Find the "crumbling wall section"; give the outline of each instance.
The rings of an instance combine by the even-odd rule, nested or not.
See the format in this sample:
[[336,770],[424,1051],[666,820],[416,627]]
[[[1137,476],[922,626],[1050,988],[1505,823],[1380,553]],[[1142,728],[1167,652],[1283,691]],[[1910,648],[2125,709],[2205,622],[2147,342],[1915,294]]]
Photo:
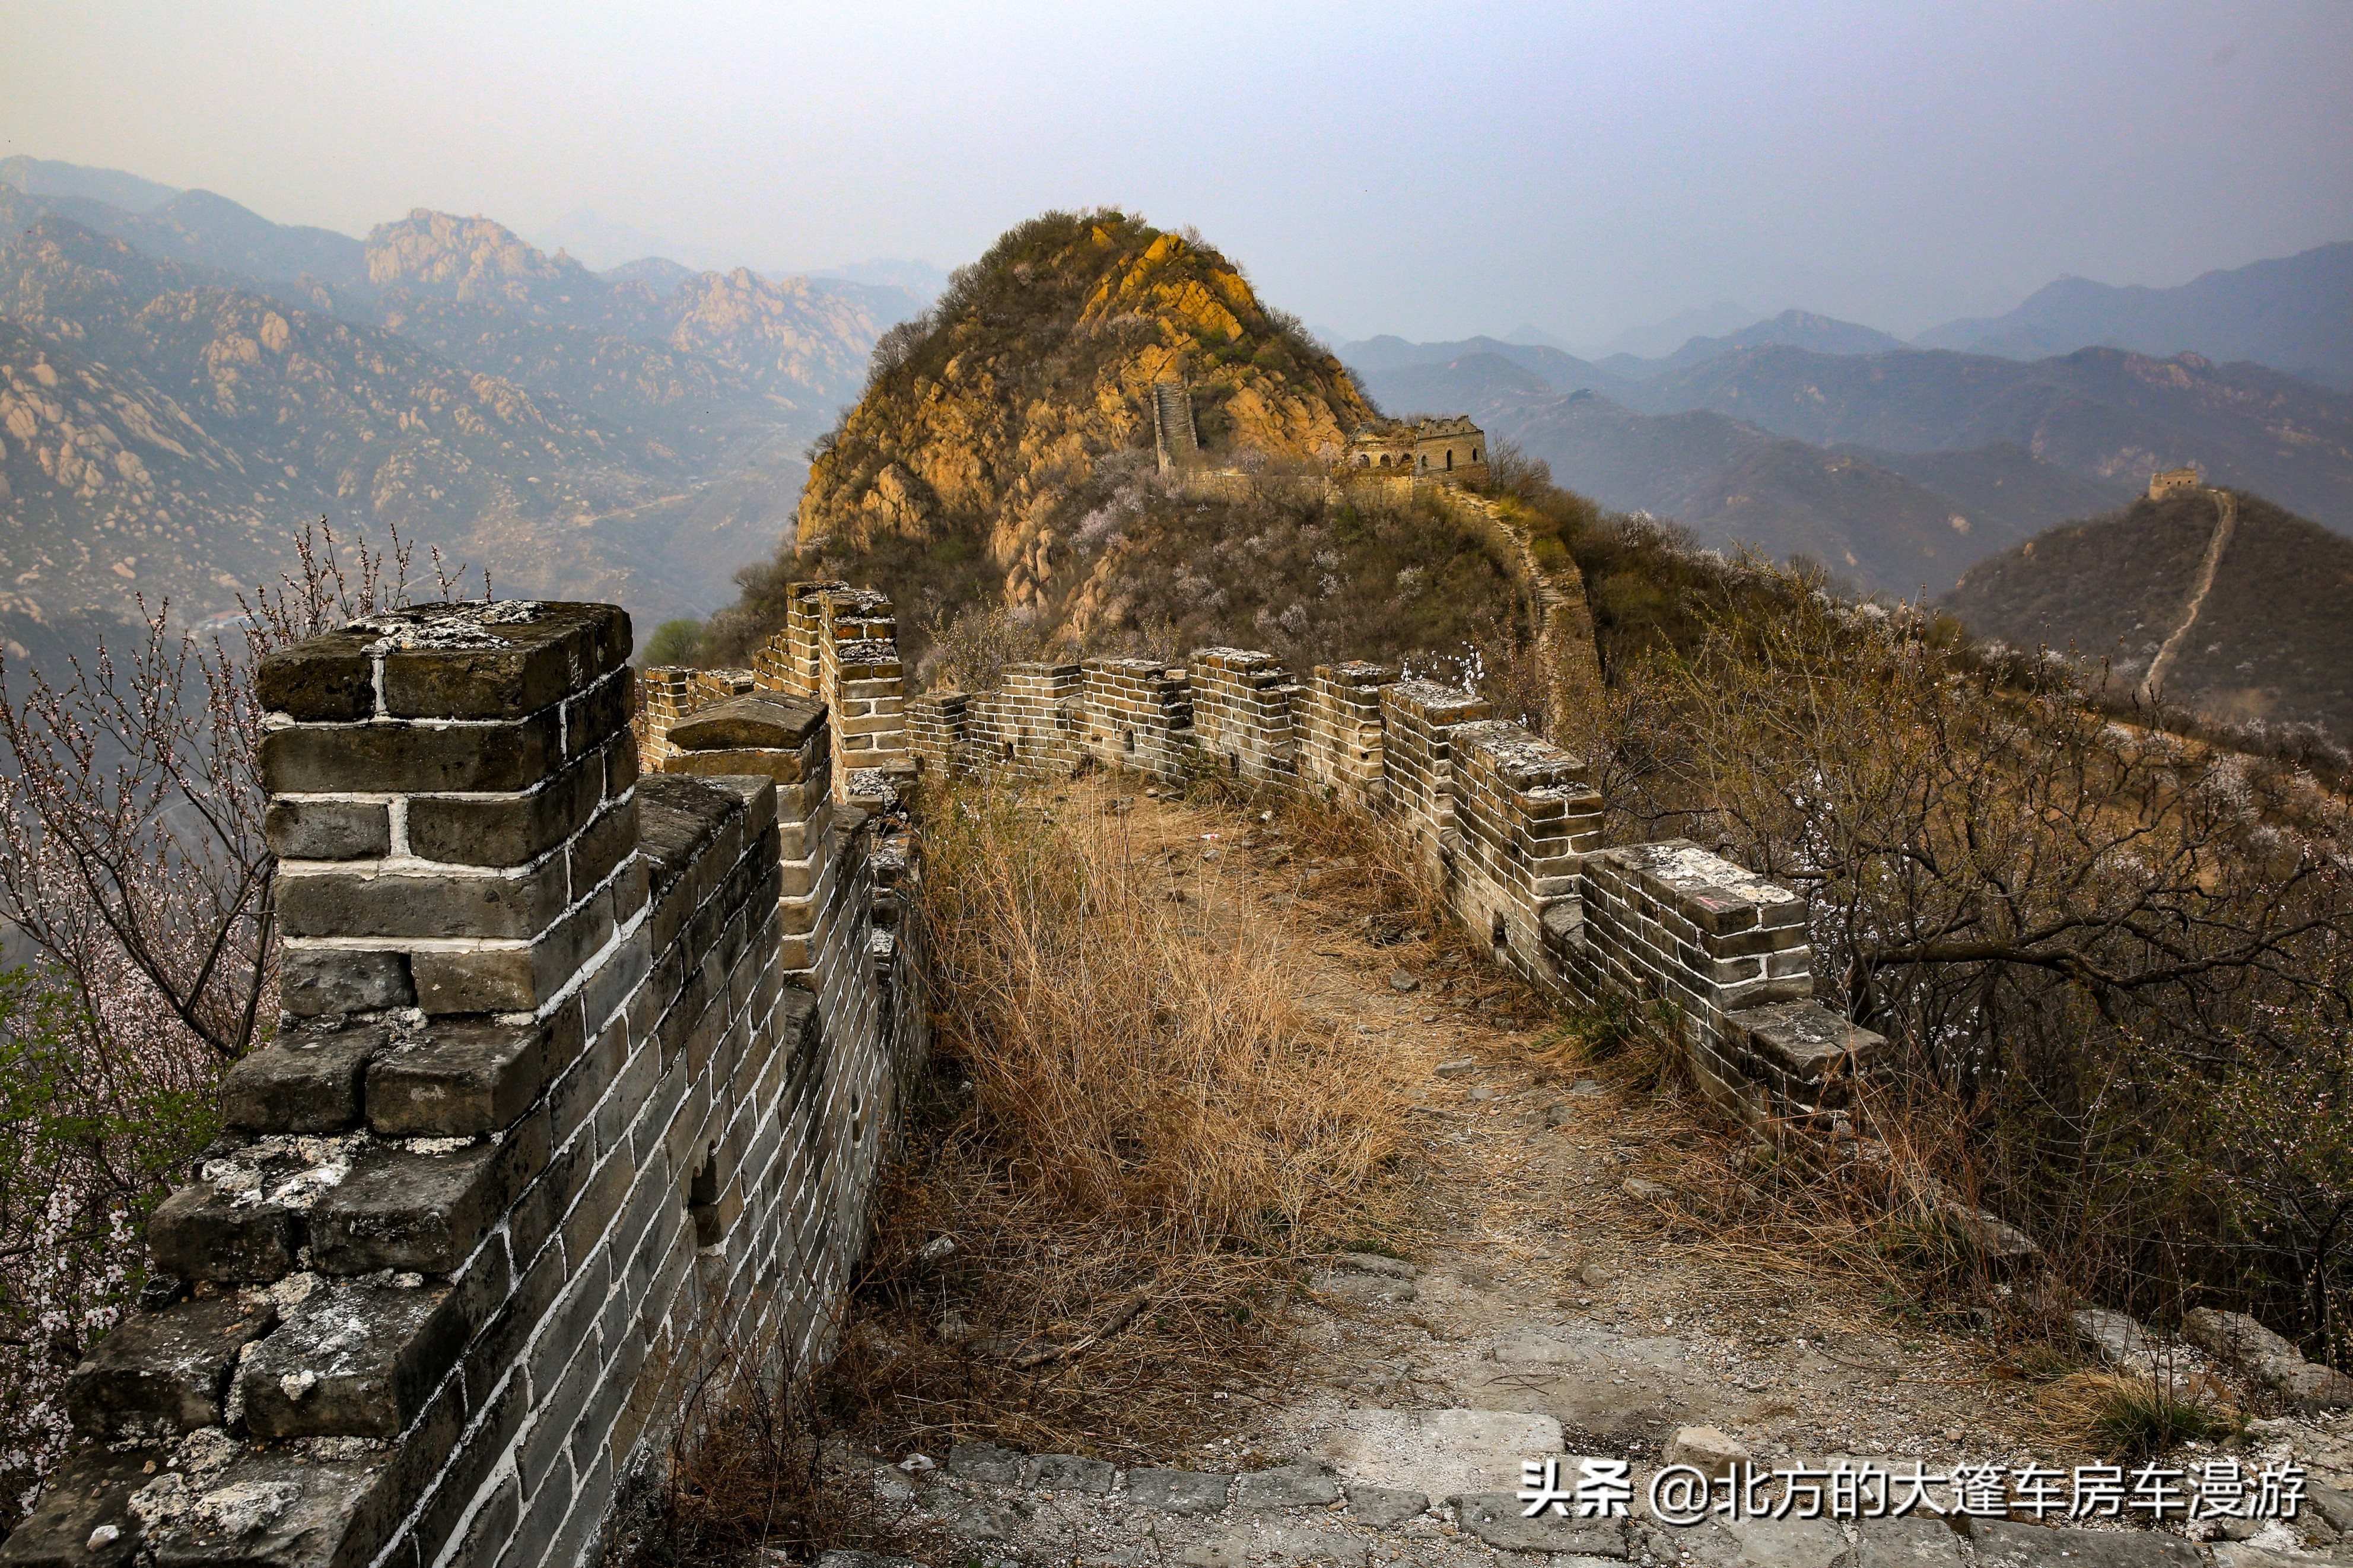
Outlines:
[[1071,771],[1084,755],[1082,722],[1084,671],[1079,664],[1023,661],[1006,666],[998,690],[974,698],[967,734],[980,763],[1034,773]]
[[1085,664],[1082,707],[1082,747],[1098,764],[1174,778],[1180,775],[1191,763],[1195,746],[1191,681],[1187,671],[1139,658],[1103,658]]
[[903,821],[835,802],[825,710],[735,692],[667,727],[672,771],[639,777],[626,616],[610,606],[497,602],[396,612],[269,656],[258,674],[269,718],[260,760],[285,931],[283,1009],[275,1037],[232,1068],[223,1097],[227,1132],[199,1158],[149,1226],[152,1288],[70,1382],[78,1442],[37,1510],[0,1548],[0,1563],[534,1568],[593,1556],[618,1483],[653,1453],[705,1337],[776,1326],[789,1354],[815,1358],[860,1249],[886,1131],[924,1040],[915,944],[899,912],[919,869]]
[[[1477,695],[1364,663],[1320,667],[1301,682],[1272,654],[1217,647],[1196,654],[1183,671],[1133,658],[1012,668],[998,691],[929,693],[905,701],[909,758],[951,776],[1007,770],[1029,777],[1092,763],[1171,781],[1212,770],[1272,787],[1306,787],[1343,808],[1377,816],[1406,841],[1461,924],[1496,958],[1548,993],[1579,1004],[1611,1000],[1672,1006],[1702,1083],[1740,1113],[1775,1127],[1810,1123],[1840,1112],[1883,1044],[1814,1003],[1802,900],[1747,896],[1768,884],[1728,863],[1678,844],[1674,889],[1657,879],[1649,845],[1602,849],[1599,801],[1579,762],[1494,716]],[[1597,685],[1580,585],[1545,566],[1493,502],[1449,491],[1442,500],[1516,549],[1548,651],[1567,673],[1555,681],[1554,707],[1589,699]],[[1735,919],[1693,904],[1711,887],[1766,912],[1740,930],[1710,930],[1703,919]],[[792,589],[808,628],[822,627],[821,606],[845,585],[816,583]],[[1412,488],[1415,479],[1364,476],[1351,482]]]
[[1386,793],[1385,734],[1381,706],[1381,689],[1396,682],[1396,671],[1379,664],[1354,661],[1333,666],[1316,666],[1297,701],[1301,777],[1343,806],[1372,815],[1384,809]]
[[1282,663],[1270,654],[1229,647],[1215,647],[1196,651],[1188,664],[1195,744],[1208,756],[1218,760],[1230,774],[1256,783],[1285,785],[1296,781],[1299,772],[1299,742],[1293,718],[1293,700],[1302,689]]
[[1453,763],[1454,829],[1445,858],[1449,900],[1465,928],[1484,941],[1493,960],[1550,992],[1588,999],[1594,994],[1565,974],[1560,952],[1574,945],[1586,918],[1580,878],[1585,858],[1601,847],[1602,802],[1582,762],[1511,722],[1489,720],[1455,724],[1447,738]]

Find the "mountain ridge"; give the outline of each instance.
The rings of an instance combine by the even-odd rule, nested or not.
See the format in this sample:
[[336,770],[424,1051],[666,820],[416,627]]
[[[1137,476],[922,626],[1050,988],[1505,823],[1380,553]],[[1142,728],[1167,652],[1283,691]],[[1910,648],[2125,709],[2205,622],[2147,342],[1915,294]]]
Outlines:
[[[2353,622],[2343,607],[2353,601],[2353,542],[2259,496],[2233,490],[2234,521],[2210,589],[2166,665],[2164,699],[2226,721],[2321,725],[2338,740],[2353,737]],[[1939,604],[1979,635],[2021,647],[2050,647],[2104,676],[2116,696],[2135,693],[2166,640],[2183,626],[2202,561],[2219,520],[2216,491],[2199,489],[2153,500],[2145,497],[2115,512],[2049,530],[1974,565]]]

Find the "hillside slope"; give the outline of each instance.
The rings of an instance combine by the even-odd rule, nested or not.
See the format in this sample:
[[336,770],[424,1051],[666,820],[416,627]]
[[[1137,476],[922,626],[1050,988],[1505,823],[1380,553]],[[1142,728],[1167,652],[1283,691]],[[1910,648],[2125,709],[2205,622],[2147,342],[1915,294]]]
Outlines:
[[1051,574],[1047,555],[1071,490],[1108,455],[1153,444],[1153,385],[1166,379],[1187,384],[1201,443],[1209,452],[1307,460],[1336,455],[1350,430],[1376,415],[1338,363],[1263,307],[1241,275],[1214,251],[1113,212],[1080,217],[1051,214],[1012,231],[955,282],[927,315],[883,341],[863,397],[821,445],[798,513],[803,555],[858,547],[883,534],[921,541],[968,536],[1007,572],[1008,603],[1028,604]]
[[[2236,521],[2195,621],[2168,659],[2164,681],[2167,699],[2228,721],[2323,724],[2340,741],[2353,732],[2353,542],[2243,491],[2233,493]],[[2182,623],[2219,512],[2213,496],[2203,492],[2136,502],[2119,512],[2052,530],[1973,566],[1942,604],[1980,635],[2020,647],[2052,646],[2089,663],[2106,659],[2123,690],[2137,685],[2165,640]]]

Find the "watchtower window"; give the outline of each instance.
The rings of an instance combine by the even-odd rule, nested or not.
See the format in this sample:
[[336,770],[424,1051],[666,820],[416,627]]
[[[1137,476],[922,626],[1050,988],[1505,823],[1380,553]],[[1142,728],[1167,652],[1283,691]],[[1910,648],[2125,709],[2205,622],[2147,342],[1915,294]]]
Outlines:
[[1450,472],[1453,467],[1454,454],[1452,448],[1448,448],[1445,455],[1445,468]]

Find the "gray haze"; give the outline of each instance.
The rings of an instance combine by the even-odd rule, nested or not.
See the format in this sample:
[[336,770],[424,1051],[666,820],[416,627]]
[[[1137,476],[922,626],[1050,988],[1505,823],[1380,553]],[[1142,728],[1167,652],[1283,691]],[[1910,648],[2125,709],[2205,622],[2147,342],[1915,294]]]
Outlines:
[[1046,207],[1121,204],[1166,226],[1194,226],[1247,266],[1267,297],[1333,331],[1445,339],[1529,324],[1578,343],[1728,298],[1763,312],[1797,305],[1908,334],[1951,316],[1996,313],[2061,273],[2158,285],[2353,236],[2353,5],[2332,0],[2274,4],[1735,4],[1135,5],[1016,4],[865,6],[345,4],[142,5],[0,2],[0,153],[66,159],[220,192],[274,219],[359,233],[415,205],[487,215],[608,265],[642,241],[689,262],[799,270],[892,257],[964,262],[1008,225]]

